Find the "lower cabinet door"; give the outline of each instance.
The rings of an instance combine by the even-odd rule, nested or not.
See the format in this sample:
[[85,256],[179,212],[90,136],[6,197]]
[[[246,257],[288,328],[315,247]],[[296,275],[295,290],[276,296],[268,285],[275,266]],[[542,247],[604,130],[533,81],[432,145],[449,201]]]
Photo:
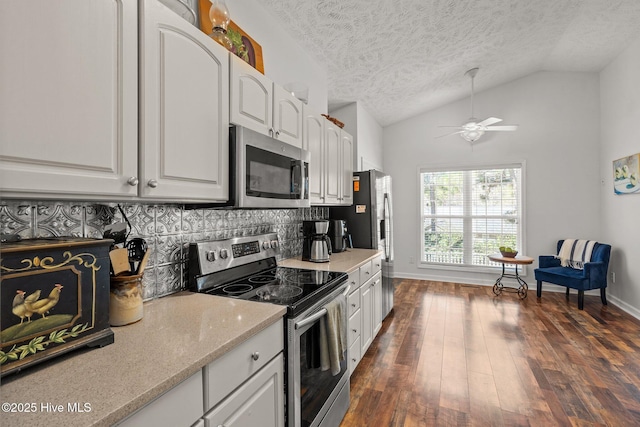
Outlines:
[[164,394],[154,400],[127,418],[116,424],[119,427],[158,426],[166,426],[185,427],[192,426],[195,421],[202,417],[203,411],[202,403],[203,389],[203,380],[202,371],[200,370]]
[[349,348],[348,353],[348,363],[350,374],[351,376],[359,363],[361,359],[362,354],[361,353],[361,343],[359,335],[353,343]]
[[220,426],[231,427],[282,427],[284,423],[284,387],[283,378],[284,360],[282,352],[271,361],[219,404],[204,416],[207,427],[216,427]]

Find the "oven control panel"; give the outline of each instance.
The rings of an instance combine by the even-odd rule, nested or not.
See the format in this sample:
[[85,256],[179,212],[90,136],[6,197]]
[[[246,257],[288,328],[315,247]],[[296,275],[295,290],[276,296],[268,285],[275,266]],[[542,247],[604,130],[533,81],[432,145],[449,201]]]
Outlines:
[[259,235],[234,238],[230,239],[206,241],[189,244],[189,275],[198,276],[205,275],[252,262],[278,256],[280,251],[280,247],[277,233],[268,233]]
[[[260,244],[258,240],[253,241],[244,243],[234,244],[233,243],[232,247],[233,258],[238,258],[244,256],[255,254],[260,252]],[[268,247],[264,249],[267,249],[271,246],[266,246]],[[269,245],[268,241],[266,245]],[[264,242],[263,245],[264,248]]]

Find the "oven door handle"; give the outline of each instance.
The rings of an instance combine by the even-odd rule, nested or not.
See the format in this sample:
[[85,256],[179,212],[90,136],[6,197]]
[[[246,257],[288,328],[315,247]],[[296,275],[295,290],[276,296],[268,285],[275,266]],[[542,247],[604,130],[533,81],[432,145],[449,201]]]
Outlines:
[[295,323],[294,327],[296,328],[294,329],[300,329],[313,322],[327,314],[327,312],[326,308],[322,308],[321,310],[306,318],[299,322]]
[[[327,308],[322,308],[322,309],[310,316],[306,318],[301,321],[294,324],[294,329],[300,329],[313,322],[327,314]],[[342,295],[346,297],[350,291],[351,285],[348,285]]]

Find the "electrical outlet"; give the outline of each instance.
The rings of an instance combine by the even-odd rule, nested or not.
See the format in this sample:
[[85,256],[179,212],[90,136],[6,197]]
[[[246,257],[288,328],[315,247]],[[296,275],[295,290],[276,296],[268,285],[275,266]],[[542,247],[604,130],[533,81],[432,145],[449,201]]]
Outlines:
[[616,281],[616,277],[615,272],[611,272],[611,277],[612,283],[615,283]]
[[409,256],[409,264],[415,264],[415,259],[412,255],[410,258]]

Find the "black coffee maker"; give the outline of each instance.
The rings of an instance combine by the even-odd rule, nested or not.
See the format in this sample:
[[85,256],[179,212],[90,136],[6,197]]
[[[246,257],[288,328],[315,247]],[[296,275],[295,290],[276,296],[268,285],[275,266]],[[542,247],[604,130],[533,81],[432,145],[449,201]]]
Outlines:
[[347,224],[345,220],[329,220],[329,228],[328,233],[331,243],[333,253],[338,253],[344,251],[349,247],[353,247],[351,243],[351,237],[348,233]]
[[326,233],[327,233],[329,226],[329,220],[317,220],[315,221],[303,221],[303,243],[302,260],[314,262],[328,262],[332,252],[332,248],[330,240]]

